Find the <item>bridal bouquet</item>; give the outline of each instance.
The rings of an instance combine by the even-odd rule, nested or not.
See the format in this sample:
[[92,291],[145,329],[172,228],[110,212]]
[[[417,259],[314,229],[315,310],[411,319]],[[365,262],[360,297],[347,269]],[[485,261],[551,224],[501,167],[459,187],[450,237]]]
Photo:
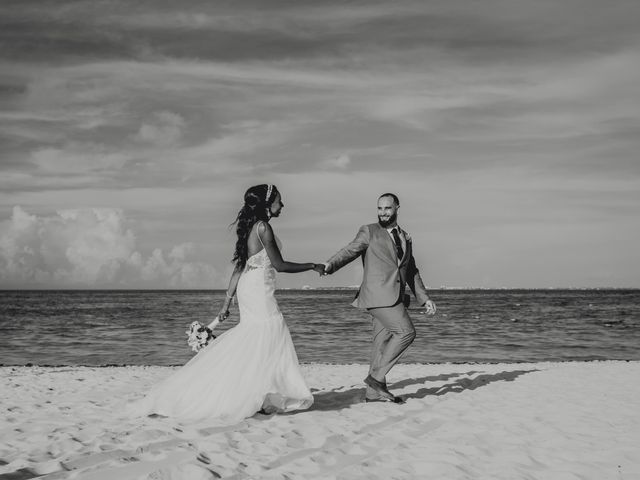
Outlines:
[[203,326],[199,321],[193,321],[186,332],[188,337],[187,342],[188,344],[194,352],[198,352],[216,338],[212,331],[219,322],[218,316],[209,325]]

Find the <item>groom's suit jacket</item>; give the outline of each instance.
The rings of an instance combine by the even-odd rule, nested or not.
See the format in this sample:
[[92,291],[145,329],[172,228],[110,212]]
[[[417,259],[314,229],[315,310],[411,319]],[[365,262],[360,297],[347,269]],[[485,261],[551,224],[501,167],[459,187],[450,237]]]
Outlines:
[[413,256],[411,238],[400,228],[400,233],[404,236],[406,245],[403,258],[398,262],[395,245],[386,228],[374,223],[360,227],[355,239],[339,251],[327,261],[327,272],[332,273],[357,258],[362,257],[364,269],[362,283],[354,301],[353,305],[359,308],[370,308],[391,306],[404,299],[406,284],[410,287],[420,305],[424,305],[429,298]]

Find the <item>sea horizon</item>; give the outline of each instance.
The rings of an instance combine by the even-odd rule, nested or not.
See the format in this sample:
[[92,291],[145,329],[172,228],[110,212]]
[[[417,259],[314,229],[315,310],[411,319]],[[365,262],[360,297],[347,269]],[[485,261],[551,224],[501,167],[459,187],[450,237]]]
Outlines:
[[[177,292],[181,291],[190,292],[207,291],[218,292],[225,291],[226,288],[126,288],[119,287],[115,288],[104,288],[60,287],[52,288],[48,287],[38,288],[29,287],[31,288],[0,288],[0,292],[28,292],[49,291],[53,292],[58,291],[77,291],[88,292],[92,291],[105,292],[110,291],[114,292],[157,291],[173,291]],[[483,290],[490,291],[494,290],[499,291],[513,291],[578,290],[640,290],[640,286],[636,287],[604,286],[588,287],[574,286],[540,287],[510,287],[512,286],[498,287],[450,286],[431,287],[426,286],[427,290],[433,291],[437,290],[456,291]],[[342,291],[357,290],[359,286],[312,287],[303,285],[299,287],[278,287],[277,290],[296,291],[308,291],[312,290],[321,291]]]

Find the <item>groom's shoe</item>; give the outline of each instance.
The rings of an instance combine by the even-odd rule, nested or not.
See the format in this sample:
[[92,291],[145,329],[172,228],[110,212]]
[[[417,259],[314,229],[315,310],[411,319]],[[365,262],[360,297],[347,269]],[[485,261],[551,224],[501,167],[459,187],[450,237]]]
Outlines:
[[398,396],[393,396],[393,398],[381,397],[377,397],[373,398],[365,397],[365,403],[380,402],[390,402],[398,404],[403,404],[407,402],[402,398]]
[[369,396],[367,391],[365,398],[365,402],[391,402],[399,404],[404,404],[405,400],[400,397],[394,395],[389,391],[387,387],[386,382],[382,382],[377,380],[370,375],[368,375],[364,382],[370,389],[374,391],[375,396]]
[[382,382],[373,378],[370,374],[364,379],[364,383],[372,389],[379,397],[387,399],[387,401],[394,401],[392,400],[397,397],[390,393],[386,386],[386,382]]

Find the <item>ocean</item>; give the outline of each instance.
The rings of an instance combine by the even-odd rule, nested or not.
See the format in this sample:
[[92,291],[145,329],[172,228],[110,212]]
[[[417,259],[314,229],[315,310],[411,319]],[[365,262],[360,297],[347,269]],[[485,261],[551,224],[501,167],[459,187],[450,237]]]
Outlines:
[[[413,304],[409,311],[417,330],[417,338],[400,361],[405,363],[518,362],[589,360],[640,360],[640,289],[541,290],[442,290],[429,292],[439,309],[435,316],[425,317],[421,309]],[[194,319],[207,325],[216,314],[224,298],[224,291],[194,290],[149,291],[66,290],[62,291],[0,291],[0,365],[181,365],[195,354],[187,347],[185,330]],[[368,363],[371,335],[371,320],[367,313],[350,306],[354,290],[279,290],[276,296],[289,327],[301,363]],[[238,322],[237,307],[232,307],[232,316],[213,333],[219,334]]]

